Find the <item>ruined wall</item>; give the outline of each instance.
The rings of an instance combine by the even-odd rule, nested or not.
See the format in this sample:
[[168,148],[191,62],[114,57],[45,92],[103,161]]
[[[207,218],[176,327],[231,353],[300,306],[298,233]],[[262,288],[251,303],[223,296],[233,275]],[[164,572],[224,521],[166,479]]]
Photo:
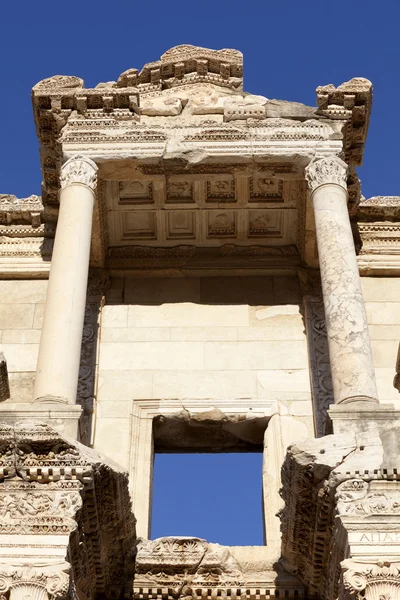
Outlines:
[[0,349],[4,354],[7,361],[12,402],[30,402],[32,398],[34,378],[36,366],[47,286],[47,280],[1,280],[0,285]]
[[300,287],[296,277],[206,277],[185,279],[140,279],[114,280],[102,312],[99,360],[98,395],[95,446],[121,464],[128,467],[132,405],[134,399],[170,398],[251,399],[280,400],[287,410],[305,420],[312,436],[311,399],[306,338],[302,312]]

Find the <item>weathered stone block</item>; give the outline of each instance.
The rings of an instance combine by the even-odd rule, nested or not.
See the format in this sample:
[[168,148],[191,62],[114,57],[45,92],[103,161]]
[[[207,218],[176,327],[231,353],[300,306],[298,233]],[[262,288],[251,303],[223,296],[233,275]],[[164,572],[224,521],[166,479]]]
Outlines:
[[0,304],[29,304],[44,303],[46,298],[47,286],[47,280],[0,280]]
[[238,344],[231,342],[206,342],[205,347],[205,369],[225,369],[229,370],[242,369],[300,369],[308,367],[308,361],[306,344],[302,342],[296,341],[287,342],[283,341],[273,341],[269,342],[241,342]]
[[163,371],[156,370],[153,374],[154,378],[153,393],[153,398],[226,398],[248,398],[255,397],[257,392],[256,380],[256,376],[255,372],[243,370],[233,371],[181,371],[177,370]]
[[101,324],[102,328],[123,328],[127,327],[128,315],[128,306],[120,305],[107,305],[102,308],[101,314]]
[[32,328],[35,306],[34,304],[15,304],[11,302],[8,304],[0,304],[0,329],[28,329]]
[[198,370],[204,368],[204,345],[200,342],[138,342],[124,343],[103,343],[101,347],[100,357],[99,361],[100,369],[115,370],[126,370],[133,369],[145,370],[149,369],[168,370]]
[[3,344],[2,349],[7,359],[9,372],[35,371],[36,367],[39,345],[37,344]]
[[128,321],[128,327],[158,327],[197,326],[200,324],[204,326],[247,326],[249,322],[248,309],[248,305],[224,306],[202,305],[190,303],[178,303],[176,304],[165,304],[161,306],[129,306]]

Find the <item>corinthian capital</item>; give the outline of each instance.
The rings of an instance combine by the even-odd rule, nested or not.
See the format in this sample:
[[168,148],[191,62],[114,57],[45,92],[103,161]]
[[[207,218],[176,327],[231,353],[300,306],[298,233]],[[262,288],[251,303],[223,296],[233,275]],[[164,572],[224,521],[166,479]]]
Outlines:
[[400,586],[400,562],[381,561],[366,563],[355,562],[349,558],[341,562],[342,572],[342,586],[339,595],[339,600],[360,600],[363,598],[379,599],[386,600],[398,598],[398,594]]
[[5,564],[0,566],[0,592],[3,599],[14,600],[25,600],[28,598],[33,598],[37,600],[66,600],[70,589],[70,564],[62,561],[46,564],[48,565],[30,563],[29,565],[17,564]]
[[341,186],[347,191],[347,171],[348,167],[346,163],[335,155],[314,160],[309,164],[305,171],[307,180],[311,193],[312,193],[319,187],[325,184],[335,184]]
[[76,155],[71,158],[62,165],[60,180],[61,190],[72,184],[81,184],[88,187],[94,191],[97,183],[97,175],[98,167],[92,160],[81,155]]

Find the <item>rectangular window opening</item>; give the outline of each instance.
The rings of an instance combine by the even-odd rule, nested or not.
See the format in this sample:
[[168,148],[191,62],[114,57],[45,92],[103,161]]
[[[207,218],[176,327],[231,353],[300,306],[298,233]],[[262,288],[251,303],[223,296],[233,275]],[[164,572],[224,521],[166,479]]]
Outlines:
[[202,453],[155,453],[154,470],[151,533],[151,539],[167,536],[181,536],[198,537],[208,541],[231,546],[264,545],[264,535],[262,489],[262,452]]

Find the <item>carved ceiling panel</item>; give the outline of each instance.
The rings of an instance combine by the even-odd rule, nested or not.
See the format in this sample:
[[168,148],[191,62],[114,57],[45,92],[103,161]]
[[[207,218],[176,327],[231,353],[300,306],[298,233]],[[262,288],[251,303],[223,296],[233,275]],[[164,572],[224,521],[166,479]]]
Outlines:
[[284,181],[268,174],[258,173],[253,176],[221,173],[204,175],[160,175],[128,181],[106,182],[106,197],[110,246],[136,245],[173,246],[183,242],[202,247],[223,245],[227,242],[242,245],[262,244],[275,246],[296,244],[298,212],[302,187],[298,181]]

